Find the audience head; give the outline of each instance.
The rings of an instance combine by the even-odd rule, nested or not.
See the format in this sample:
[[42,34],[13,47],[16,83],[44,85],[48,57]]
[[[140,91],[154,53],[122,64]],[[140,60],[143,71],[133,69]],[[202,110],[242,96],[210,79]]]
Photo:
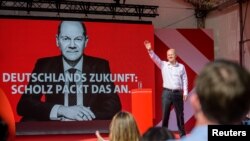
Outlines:
[[202,110],[203,115],[210,121],[214,123],[225,124],[235,124],[239,123],[249,110],[250,106],[250,76],[249,72],[238,64],[234,62],[223,60],[217,60],[207,64],[200,74],[196,80],[196,91],[197,95],[193,96],[199,101],[192,105],[195,107],[196,114],[197,113]]
[[150,128],[144,133],[142,137],[142,141],[162,141],[170,139],[174,139],[174,137],[173,133],[166,128],[164,127],[152,127]]
[[8,137],[8,126],[6,122],[3,121],[5,120],[2,120],[1,116],[0,118],[0,141],[7,141]]
[[135,120],[132,114],[131,114],[127,112],[118,112],[113,118],[110,127],[110,133],[109,135],[110,141],[139,141],[140,137],[140,134]]

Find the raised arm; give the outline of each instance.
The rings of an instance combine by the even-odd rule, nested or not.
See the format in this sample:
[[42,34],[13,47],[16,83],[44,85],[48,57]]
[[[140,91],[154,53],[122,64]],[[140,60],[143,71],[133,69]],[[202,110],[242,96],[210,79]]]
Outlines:
[[161,69],[162,65],[163,65],[163,61],[156,55],[152,49],[151,43],[149,41],[145,40],[144,43],[145,46],[148,51],[150,57],[157,66]]

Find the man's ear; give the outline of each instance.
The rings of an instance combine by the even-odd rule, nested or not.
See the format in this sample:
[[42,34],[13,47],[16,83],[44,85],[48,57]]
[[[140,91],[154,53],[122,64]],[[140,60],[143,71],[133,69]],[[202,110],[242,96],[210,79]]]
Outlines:
[[59,46],[59,37],[60,36],[56,35],[56,44],[58,48]]
[[85,44],[84,48],[88,47],[87,46],[88,40],[89,38],[86,34],[85,40]]
[[196,114],[197,113],[201,111],[201,106],[200,101],[197,94],[192,94],[190,98],[190,102]]

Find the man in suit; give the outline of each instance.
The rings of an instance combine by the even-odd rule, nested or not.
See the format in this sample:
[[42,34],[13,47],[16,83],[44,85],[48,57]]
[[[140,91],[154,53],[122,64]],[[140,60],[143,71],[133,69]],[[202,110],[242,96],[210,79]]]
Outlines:
[[[30,92],[23,94],[17,106],[17,113],[23,117],[21,121],[40,120],[68,120],[81,121],[99,119],[111,119],[117,112],[121,110],[121,104],[117,93],[113,93],[114,85],[112,82],[91,82],[89,73],[104,74],[109,74],[110,72],[108,61],[99,58],[88,56],[83,53],[88,41],[87,31],[84,23],[77,21],[62,21],[59,25],[56,40],[57,45],[61,51],[61,55],[52,57],[42,58],[37,61],[32,74],[48,74],[55,75],[56,79],[62,76],[74,76],[77,74],[80,76],[85,76],[79,81],[62,81],[64,80],[47,82],[39,81],[29,81],[28,87],[31,86],[43,86],[47,90],[51,88],[52,93],[48,94],[35,94]],[[107,94],[103,91],[94,94],[90,87],[94,85],[97,86],[102,86],[111,90]],[[59,85],[62,89],[67,88],[73,91],[58,91]],[[45,96],[45,100],[41,100],[43,95]],[[80,86],[87,86],[88,89],[83,89],[87,87]]]

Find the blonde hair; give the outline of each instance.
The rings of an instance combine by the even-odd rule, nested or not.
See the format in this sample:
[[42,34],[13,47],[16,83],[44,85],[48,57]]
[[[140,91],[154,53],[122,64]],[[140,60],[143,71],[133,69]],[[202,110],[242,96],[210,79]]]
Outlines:
[[140,138],[140,134],[135,120],[133,116],[133,115],[128,112],[118,112],[113,118],[110,127],[110,133],[109,135],[110,141],[139,141]]

